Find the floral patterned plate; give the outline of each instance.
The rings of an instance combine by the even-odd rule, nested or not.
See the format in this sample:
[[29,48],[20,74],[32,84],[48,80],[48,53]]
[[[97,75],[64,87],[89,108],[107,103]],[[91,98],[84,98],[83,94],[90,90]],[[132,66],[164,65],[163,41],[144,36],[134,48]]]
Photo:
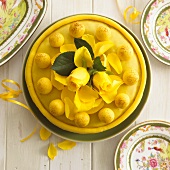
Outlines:
[[45,0],[0,0],[0,66],[6,62],[17,53],[22,46],[23,46],[33,33],[37,27],[40,23],[45,14],[47,6],[47,1]]
[[146,7],[143,12],[143,14],[141,20],[141,32],[143,40],[146,46],[153,56],[157,58],[160,61],[168,65],[170,65],[170,0],[151,0]]
[[149,121],[139,124],[130,130],[120,141],[116,150],[115,163],[115,170],[170,170],[170,123],[161,121],[155,121]]

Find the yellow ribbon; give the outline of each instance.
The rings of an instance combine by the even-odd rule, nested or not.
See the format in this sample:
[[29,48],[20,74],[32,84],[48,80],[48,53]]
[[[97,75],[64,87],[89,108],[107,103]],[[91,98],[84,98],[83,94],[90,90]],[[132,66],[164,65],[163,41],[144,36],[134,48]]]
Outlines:
[[[22,103],[17,101],[13,100],[13,98],[17,98],[22,92],[21,88],[20,90],[20,85],[16,82],[12,80],[8,79],[5,79],[1,81],[2,88],[3,87],[4,87],[6,91],[6,92],[0,94],[0,99],[16,104],[22,107],[23,107],[31,112],[33,111],[29,108],[29,107]],[[37,128],[37,124],[36,127],[34,129],[28,136],[21,140],[19,141],[23,142],[27,140],[32,137],[34,133],[35,134]],[[6,83],[10,83],[17,86],[18,90],[15,90],[4,84]]]
[[133,24],[138,24],[141,22],[135,20],[139,17],[139,16],[141,13],[141,12],[137,10],[134,6],[128,6],[123,12],[123,14],[121,10],[120,11],[119,1],[120,0],[117,0],[117,3],[119,11],[121,12],[125,21]]

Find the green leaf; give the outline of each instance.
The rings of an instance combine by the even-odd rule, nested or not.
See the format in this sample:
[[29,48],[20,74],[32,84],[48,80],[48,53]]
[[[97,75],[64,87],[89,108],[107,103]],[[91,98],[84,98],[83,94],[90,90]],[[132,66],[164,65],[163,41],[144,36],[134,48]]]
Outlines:
[[82,67],[87,68],[87,63],[85,59],[83,57],[82,59]]
[[105,72],[109,75],[114,75],[113,72],[109,71],[107,71]]
[[105,71],[106,67],[103,66],[101,62],[100,57],[96,57],[94,60],[93,68],[97,70],[98,71]]
[[74,56],[75,52],[63,52],[65,53],[61,53],[55,60],[54,63],[51,68],[52,70],[57,71],[55,72],[62,76],[68,76],[71,72],[72,70],[76,68],[75,64],[74,63]]
[[96,73],[97,73],[97,70],[92,68],[93,69],[89,69],[88,71],[91,77],[92,76]]
[[81,48],[83,46],[87,48],[91,55],[92,59],[94,58],[94,55],[92,47],[84,40],[79,38],[74,38],[74,42],[77,49]]

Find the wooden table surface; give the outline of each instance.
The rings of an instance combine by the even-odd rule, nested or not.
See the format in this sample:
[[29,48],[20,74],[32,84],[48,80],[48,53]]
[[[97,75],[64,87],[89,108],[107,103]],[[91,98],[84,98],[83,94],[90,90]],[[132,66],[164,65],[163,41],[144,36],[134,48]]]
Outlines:
[[[54,160],[50,160],[47,155],[47,150],[50,143],[52,142],[56,144],[64,139],[53,135],[48,141],[41,141],[38,130],[35,135],[24,143],[21,143],[20,140],[29,134],[33,129],[37,123],[36,119],[32,115],[29,111],[17,105],[0,100],[0,170],[114,170],[114,155],[115,149],[119,141],[125,132],[111,139],[99,142],[91,143],[77,143],[76,147],[68,151],[58,150],[58,155]],[[129,27],[138,37],[142,42],[140,31],[140,25],[126,24],[117,6],[116,0],[48,0],[48,8],[45,16],[41,24],[31,38],[17,54],[7,63],[0,67],[0,81],[7,78],[17,81],[22,86],[22,80],[21,76],[22,64],[27,50],[33,40],[46,26],[55,21],[66,16],[81,13],[91,13],[103,15],[115,19]],[[170,121],[170,103],[169,105],[170,97],[169,93],[170,81],[169,67],[156,59],[147,51],[150,60],[152,72],[152,85],[149,98],[145,106],[140,115],[131,127],[143,121],[156,119]],[[124,6],[127,2],[127,6],[130,5],[135,6],[141,13],[149,0],[120,0]],[[22,94],[16,99],[21,102],[26,103]],[[0,86],[0,93],[5,90]],[[39,131],[40,126],[38,128]]]

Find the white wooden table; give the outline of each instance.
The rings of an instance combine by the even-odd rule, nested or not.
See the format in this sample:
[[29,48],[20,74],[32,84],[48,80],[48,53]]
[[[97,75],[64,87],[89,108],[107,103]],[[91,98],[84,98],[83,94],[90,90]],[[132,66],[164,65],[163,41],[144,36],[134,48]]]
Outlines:
[[[58,150],[58,155],[52,162],[47,156],[47,151],[49,143],[56,143],[63,140],[63,139],[53,135],[50,139],[44,142],[40,140],[38,131],[32,138],[22,144],[20,140],[29,134],[33,129],[37,122],[30,112],[20,106],[0,100],[0,170],[114,170],[114,164],[113,162],[115,149],[120,139],[125,132],[111,139],[102,142],[90,143],[77,143],[77,146],[73,149],[68,151]],[[14,80],[21,85],[22,80],[21,77],[22,64],[26,51],[36,35],[42,31],[46,26],[56,20],[69,15],[80,13],[92,13],[104,15],[117,20],[126,25],[141,39],[140,29],[140,25],[127,25],[119,11],[115,0],[48,0],[48,8],[45,17],[32,37],[20,51],[8,62],[4,65],[0,67],[0,81],[6,78]],[[169,66],[163,64],[153,57],[147,50],[150,59],[152,70],[152,86],[149,99],[137,120],[133,125],[148,120],[154,119],[170,121],[170,103],[169,105],[170,97],[169,93],[170,81]],[[149,0],[124,0],[124,3],[128,2],[129,4],[134,6],[142,12],[145,6]],[[23,95],[22,95],[16,100],[25,103]],[[3,88],[0,86],[0,92],[3,92]]]

